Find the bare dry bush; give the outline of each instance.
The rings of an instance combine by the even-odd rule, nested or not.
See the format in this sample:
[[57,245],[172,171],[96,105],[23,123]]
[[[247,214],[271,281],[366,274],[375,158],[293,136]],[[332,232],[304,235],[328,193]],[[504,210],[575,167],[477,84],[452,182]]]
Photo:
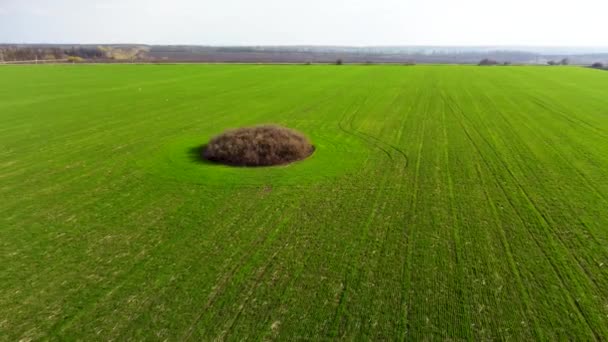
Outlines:
[[311,155],[314,148],[306,136],[292,129],[274,125],[264,125],[231,130],[215,137],[203,148],[202,153],[203,158],[215,162],[235,166],[260,166],[281,165],[304,159]]

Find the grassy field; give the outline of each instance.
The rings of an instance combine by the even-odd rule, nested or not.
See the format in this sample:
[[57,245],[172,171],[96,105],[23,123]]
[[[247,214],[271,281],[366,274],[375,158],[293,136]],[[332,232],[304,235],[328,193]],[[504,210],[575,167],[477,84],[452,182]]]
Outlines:
[[[573,67],[375,66],[324,66],[97,65],[91,66],[0,66],[0,340],[49,338],[95,340],[323,339],[335,338],[437,340],[608,340],[608,72]],[[203,164],[197,160],[195,149],[226,128],[273,122],[301,130],[313,140],[317,151],[310,159],[285,167],[246,169]]]

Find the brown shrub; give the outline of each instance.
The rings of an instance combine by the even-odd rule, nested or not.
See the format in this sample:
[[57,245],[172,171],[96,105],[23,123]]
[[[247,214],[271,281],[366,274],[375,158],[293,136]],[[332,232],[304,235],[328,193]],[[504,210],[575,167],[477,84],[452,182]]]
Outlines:
[[224,164],[236,166],[260,166],[281,165],[304,159],[311,155],[314,149],[308,138],[295,130],[275,125],[264,125],[231,130],[213,138],[202,150],[202,156],[207,160]]

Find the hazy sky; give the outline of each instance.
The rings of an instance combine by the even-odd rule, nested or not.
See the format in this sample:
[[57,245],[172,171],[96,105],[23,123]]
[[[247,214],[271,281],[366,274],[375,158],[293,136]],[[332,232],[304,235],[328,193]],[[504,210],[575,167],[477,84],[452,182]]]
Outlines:
[[608,0],[501,0],[298,0],[23,0],[0,0],[0,42],[22,43],[139,43],[162,44],[255,45],[498,45],[608,46],[608,28],[606,16],[608,12]]

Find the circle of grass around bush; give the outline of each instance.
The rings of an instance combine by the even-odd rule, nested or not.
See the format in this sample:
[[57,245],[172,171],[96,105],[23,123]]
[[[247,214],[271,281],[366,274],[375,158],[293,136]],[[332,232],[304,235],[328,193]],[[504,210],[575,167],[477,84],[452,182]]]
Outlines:
[[227,131],[211,139],[209,143],[203,147],[201,153],[203,158],[209,161],[234,166],[247,166],[251,167],[281,165],[287,164],[307,158],[314,152],[314,147],[306,136],[292,129],[275,125],[263,125],[251,127],[241,128]]

